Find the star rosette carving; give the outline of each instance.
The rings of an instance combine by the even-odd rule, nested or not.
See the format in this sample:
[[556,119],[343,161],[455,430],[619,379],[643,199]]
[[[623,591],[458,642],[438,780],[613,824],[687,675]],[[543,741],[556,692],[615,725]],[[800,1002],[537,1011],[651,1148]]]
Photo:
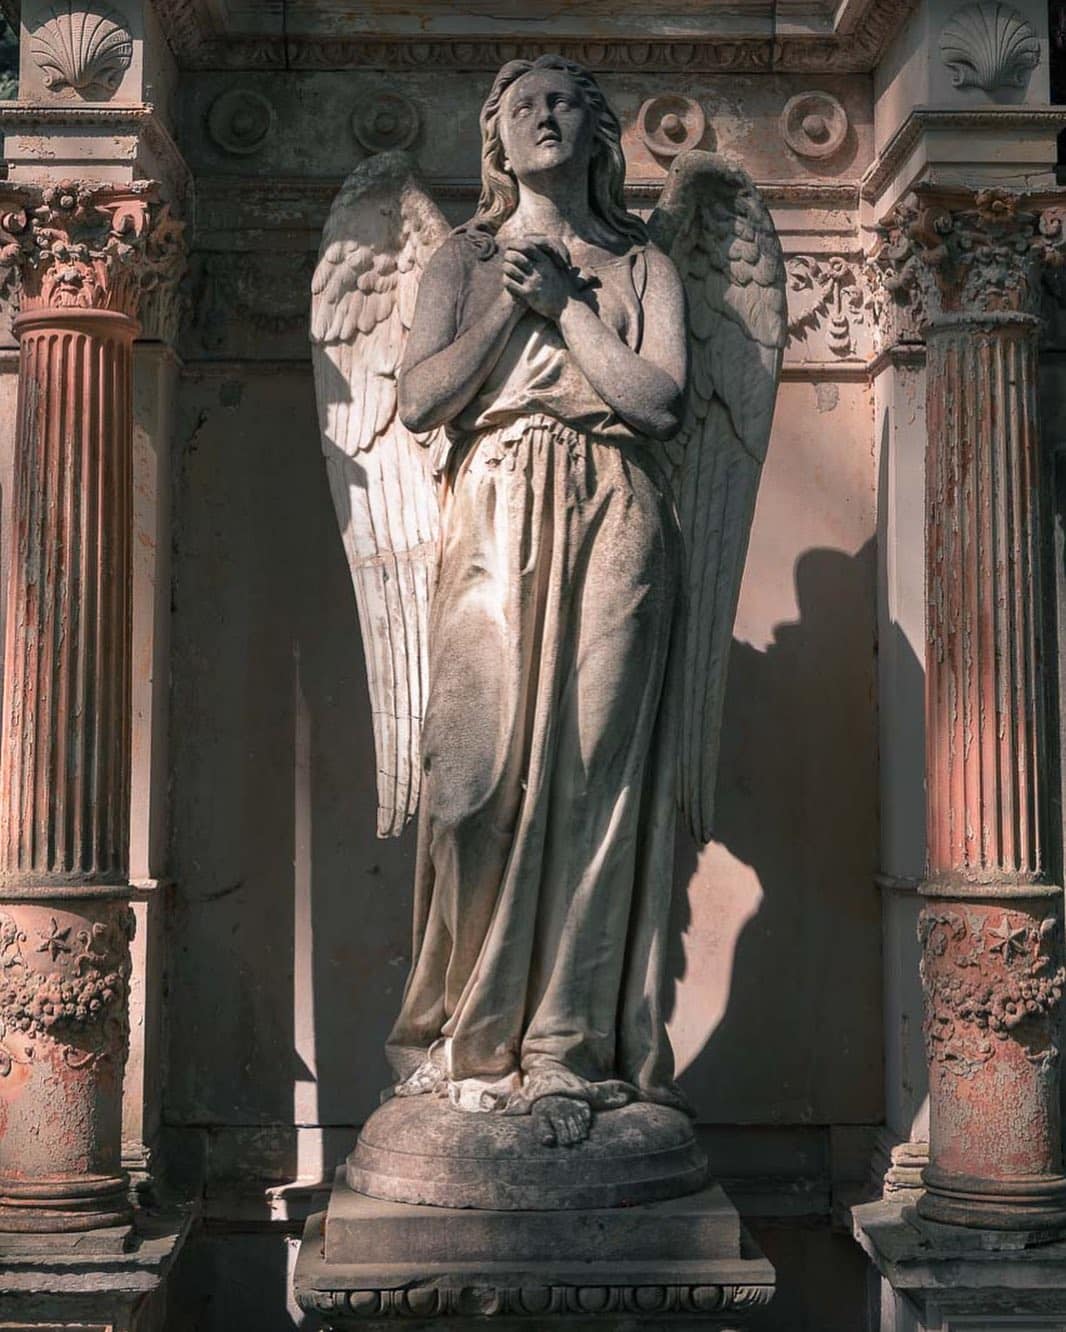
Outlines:
[[968,1077],[994,1057],[999,1043],[1013,1037],[1032,1047],[1031,1061],[1048,1066],[1058,1058],[1057,1012],[1066,983],[1066,969],[1059,962],[1058,921],[1052,916],[1041,919],[1010,909],[944,909],[929,907],[921,913],[917,932],[924,951],[920,969],[926,1004],[924,1032],[930,1063],[960,1077]]
[[8,913],[0,913],[0,1077],[8,1075],[15,1064],[32,1059],[35,1044],[45,1037],[58,1043],[68,1061],[85,1061],[85,1038],[90,1037],[90,1057],[101,1057],[108,1049],[123,1048],[128,1034],[125,1006],[130,973],[129,940],[133,931],[133,913],[128,911],[116,921],[62,922],[52,915],[46,927],[33,931],[38,941],[27,956],[23,949],[27,934]]
[[11,184],[0,186],[0,268],[19,283],[19,300],[22,313],[44,310],[109,310],[136,317],[146,296],[160,288],[175,287],[185,271],[184,223],[171,216],[169,205],[162,203],[152,181],[120,186],[70,180],[41,189]]

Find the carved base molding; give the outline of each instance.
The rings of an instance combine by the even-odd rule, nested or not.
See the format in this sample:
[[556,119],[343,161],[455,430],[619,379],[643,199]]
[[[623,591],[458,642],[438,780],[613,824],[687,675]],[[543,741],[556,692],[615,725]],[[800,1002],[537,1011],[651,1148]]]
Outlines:
[[3,1287],[0,1291],[0,1327],[44,1331],[61,1327],[83,1332],[142,1332],[160,1327],[165,1306],[165,1284],[189,1231],[193,1215],[191,1208],[170,1208],[136,1213],[133,1226],[123,1228],[121,1245],[115,1245],[113,1231],[91,1231],[76,1235],[0,1235],[0,1263],[3,1269]]
[[293,1279],[299,1307],[320,1316],[328,1329],[387,1329],[395,1326],[458,1329],[487,1322],[502,1332],[512,1329],[655,1328],[700,1326],[739,1329],[771,1301],[775,1287],[774,1270],[742,1229],[736,1211],[719,1186],[712,1185],[689,1197],[645,1205],[548,1213],[454,1209],[387,1202],[356,1193],[338,1172],[327,1211],[308,1218]]
[[1060,1332],[1066,1324],[1066,1241],[1031,1243],[1031,1236],[922,1222],[905,1196],[866,1203],[852,1209],[852,1233],[873,1264],[873,1279],[881,1287],[874,1297],[880,1332],[976,1332],[991,1328],[1024,1329],[1028,1332]]

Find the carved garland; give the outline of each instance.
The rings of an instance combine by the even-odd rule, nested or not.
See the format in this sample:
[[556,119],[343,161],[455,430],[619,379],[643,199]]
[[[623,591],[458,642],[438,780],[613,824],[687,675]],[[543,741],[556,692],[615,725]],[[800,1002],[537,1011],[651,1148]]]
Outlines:
[[[130,966],[127,944],[133,932],[134,914],[127,909],[118,928],[101,922],[76,930],[73,925],[61,926],[53,916],[48,930],[37,930],[33,942],[10,915],[0,911],[0,1041],[20,1037],[21,1053],[0,1044],[0,1077],[9,1075],[14,1064],[33,1059],[33,1047],[25,1042],[48,1036],[61,1044],[117,1023],[123,1043],[127,1032],[126,999]],[[94,1052],[71,1051],[67,1063],[79,1064],[107,1053],[103,1050]]]
[[1025,914],[1004,909],[998,919],[960,909],[924,909],[919,917],[918,934],[923,950],[920,971],[926,1002],[923,1029],[929,1061],[966,1078],[995,1056],[997,1045],[1010,1035],[1039,1037],[1030,1059],[1046,1068],[1058,1059],[1056,1040],[1034,1028],[1040,1020],[1048,1018],[1059,1005],[1066,982],[1066,967],[1052,965],[1058,923],[1052,916],[1037,922]]
[[791,317],[789,327],[790,343],[806,340],[809,334],[824,328],[827,348],[832,355],[843,358],[859,355],[859,337],[869,329],[871,300],[864,278],[861,256],[857,259],[845,255],[819,256],[793,255],[786,260]]

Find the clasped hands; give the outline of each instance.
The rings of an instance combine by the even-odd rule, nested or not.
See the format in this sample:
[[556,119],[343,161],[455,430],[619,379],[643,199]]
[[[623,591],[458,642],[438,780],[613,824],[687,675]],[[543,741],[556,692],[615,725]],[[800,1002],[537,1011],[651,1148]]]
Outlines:
[[507,241],[503,256],[503,283],[505,290],[537,313],[550,320],[558,320],[569,301],[579,295],[580,280],[564,244],[548,236],[533,236]]

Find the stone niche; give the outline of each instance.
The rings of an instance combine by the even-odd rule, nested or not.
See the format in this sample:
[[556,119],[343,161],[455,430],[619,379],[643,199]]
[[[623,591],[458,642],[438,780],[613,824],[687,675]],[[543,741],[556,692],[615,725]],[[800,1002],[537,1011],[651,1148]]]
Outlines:
[[[450,223],[469,217],[478,196],[477,113],[500,62],[551,47],[590,64],[622,122],[629,208],[647,214],[680,150],[703,147],[743,164],[769,204],[785,252],[789,329],[774,426],[756,510],[730,655],[715,838],[701,850],[683,835],[678,844],[667,1000],[671,1038],[712,1174],[742,1218],[728,1240],[738,1262],[756,1241],[778,1273],[774,1303],[743,1313],[760,1332],[851,1332],[926,1329],[909,1294],[866,1296],[876,1260],[848,1235],[847,1208],[864,1193],[872,1165],[896,1189],[916,1188],[929,1153],[916,929],[925,840],[923,771],[925,354],[921,311],[890,297],[873,265],[882,221],[917,181],[1049,190],[1061,113],[1047,104],[1049,28],[1041,6],[883,0],[732,6],[695,0],[426,4],[373,0],[107,0],[108,46],[78,72],[48,50],[48,26],[92,5],[23,0],[19,100],[0,107],[11,181],[157,179],[187,226],[188,273],[174,298],[147,304],[133,355],[133,664],[131,876],[137,881],[122,1163],[149,1202],[163,1184],[196,1204],[197,1223],[143,1332],[279,1331],[303,1325],[291,1288],[299,1238],[390,1079],[382,1051],[410,963],[414,835],[375,841],[376,772],[363,643],[321,451],[309,346],[309,289],[325,217],[346,173],[375,153],[402,148],[415,159]],[[496,1310],[471,1272],[463,1284],[364,1310],[410,1320],[435,1312],[535,1315],[543,1291],[507,1287]],[[5,286],[0,357],[0,534],[7,561],[18,369]],[[1040,396],[1049,434],[1064,418],[1061,276],[1049,280]],[[743,1283],[720,1274],[716,1285],[672,1282],[669,1312],[729,1318]],[[944,1313],[943,1329],[1016,1326],[1006,1297]],[[601,1288],[573,1281],[574,1319],[592,1317]],[[333,1240],[358,1246],[364,1217],[353,1212]],[[641,1315],[635,1285],[614,1312]],[[108,1326],[85,1305],[75,1318]]]
[[[324,216],[342,176],[373,149],[403,145],[417,160],[451,221],[468,217],[477,194],[476,114],[492,74],[356,70],[184,74],[178,136],[196,177],[197,218],[176,430],[173,674],[174,737],[172,1010],[167,1097],[168,1138],[206,1165],[217,1223],[308,1206],[281,1193],[267,1205],[251,1181],[286,1181],[305,1171],[325,1183],[388,1079],[380,1047],[401,995],[408,955],[413,836],[375,843],[372,740],[356,611],[319,451],[307,342],[307,293]],[[755,1214],[807,1213],[828,1220],[834,1175],[865,1173],[867,1145],[883,1115],[875,693],[876,526],[873,397],[865,372],[876,329],[862,277],[856,182],[872,158],[872,88],[866,76],[715,74],[649,72],[599,76],[623,120],[632,208],[651,207],[680,140],[739,158],[766,191],[786,251],[792,331],[737,618],[724,732],[718,839],[701,852],[681,842],[671,976],[671,1033],[715,1171],[751,1189]],[[853,1306],[860,1300],[857,1257],[828,1232],[801,1237],[771,1230],[797,1279],[810,1261],[843,1264]],[[192,1249],[223,1272],[248,1260],[215,1234]],[[221,1011],[243,1056],[212,1038]]]

